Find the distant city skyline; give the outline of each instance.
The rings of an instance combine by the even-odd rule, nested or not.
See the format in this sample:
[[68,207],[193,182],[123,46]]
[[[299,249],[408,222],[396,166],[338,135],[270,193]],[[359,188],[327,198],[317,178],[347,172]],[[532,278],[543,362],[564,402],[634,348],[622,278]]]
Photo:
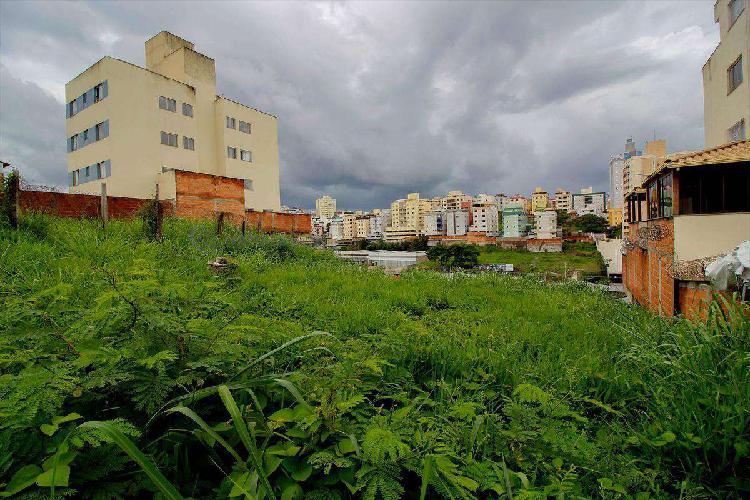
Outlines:
[[[278,116],[282,204],[310,208],[323,193],[337,198],[340,208],[383,208],[410,191],[432,196],[456,189],[470,193],[531,193],[534,187],[608,190],[610,156],[619,153],[629,136],[639,145],[656,135],[667,140],[671,151],[702,149],[704,143],[701,68],[719,40],[718,27],[713,21],[713,2],[511,2],[459,4],[435,3],[287,3],[191,4],[191,8],[176,13],[172,4],[156,2],[146,3],[80,2],[76,3],[0,2],[0,152],[31,182],[66,185],[64,84],[106,54],[143,65],[143,41],[165,29],[191,40],[216,59],[218,93]],[[83,30],[80,19],[90,20]]]

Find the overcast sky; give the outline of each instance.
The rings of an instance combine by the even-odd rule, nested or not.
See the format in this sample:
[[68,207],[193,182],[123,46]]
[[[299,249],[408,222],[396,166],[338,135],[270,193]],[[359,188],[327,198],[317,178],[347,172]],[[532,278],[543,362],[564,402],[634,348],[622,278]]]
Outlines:
[[640,145],[654,136],[666,139],[669,151],[703,148],[703,112],[701,67],[718,42],[718,26],[713,23],[713,1],[571,2],[353,3],[81,2],[77,3],[0,1],[0,158],[19,166],[24,176],[37,183],[62,184],[66,183],[64,84],[106,54],[144,66],[144,41],[164,29],[194,42],[197,50],[215,59],[219,93],[279,117],[282,204],[313,208],[316,196],[330,194],[346,209],[382,207],[414,190],[431,197],[456,188],[471,193],[529,193],[537,184],[552,192],[558,185],[575,192],[584,186],[607,189],[609,156],[620,152],[628,136]]

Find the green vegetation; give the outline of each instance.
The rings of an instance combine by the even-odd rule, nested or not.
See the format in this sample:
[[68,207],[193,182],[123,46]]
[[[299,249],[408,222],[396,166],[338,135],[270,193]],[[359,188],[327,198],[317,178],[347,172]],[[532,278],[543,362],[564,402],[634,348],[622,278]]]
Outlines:
[[524,273],[553,273],[570,276],[574,272],[578,272],[584,275],[602,275],[607,271],[600,253],[596,250],[596,246],[591,243],[574,243],[564,242],[562,253],[536,253],[525,250],[515,250],[505,249],[495,246],[481,246],[478,260],[479,264],[513,264],[515,269]]
[[[217,238],[213,225],[166,220],[161,243],[144,237],[140,222],[110,222],[106,237],[97,221],[62,220],[26,215],[18,232],[0,228],[0,496],[19,498],[344,498],[671,497],[745,497],[750,486],[750,324],[736,307],[713,308],[707,325],[665,321],[572,282],[546,284],[531,278],[412,271],[395,280],[376,270],[339,261],[330,253],[302,247],[281,236],[242,235],[230,226]],[[217,271],[207,264],[222,255],[233,264]]]
[[427,257],[432,261],[436,262],[444,269],[462,268],[467,269],[471,268],[477,265],[480,251],[477,245],[456,244],[452,245],[439,245],[431,247],[427,250]]

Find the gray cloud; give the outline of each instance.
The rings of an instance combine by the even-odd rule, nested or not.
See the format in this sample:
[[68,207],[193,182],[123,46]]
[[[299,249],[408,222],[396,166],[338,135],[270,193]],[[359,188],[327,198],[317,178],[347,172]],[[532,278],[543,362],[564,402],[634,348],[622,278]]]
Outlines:
[[[529,192],[536,184],[550,190],[559,185],[574,190],[590,185],[606,188],[609,156],[620,151],[626,138],[632,135],[640,144],[655,132],[668,140],[670,151],[703,147],[701,67],[718,40],[710,1],[703,2],[339,3],[112,3],[0,3],[0,104],[0,153],[42,180],[63,182],[65,168],[62,99],[64,83],[106,53],[143,65],[143,42],[164,28],[196,43],[196,49],[216,58],[219,92],[279,116],[283,203],[310,207],[319,194],[333,194],[344,208],[373,208],[415,190],[429,197],[454,188],[472,192]],[[24,118],[32,108],[35,119]],[[40,134],[39,119],[47,126]]]

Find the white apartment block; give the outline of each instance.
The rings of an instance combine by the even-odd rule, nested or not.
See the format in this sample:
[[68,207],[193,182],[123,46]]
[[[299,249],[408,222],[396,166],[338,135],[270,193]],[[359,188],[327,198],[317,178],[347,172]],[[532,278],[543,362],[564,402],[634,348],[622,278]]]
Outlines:
[[463,236],[467,234],[469,226],[469,211],[466,209],[461,209],[459,210],[447,210],[445,213],[445,218],[446,236]]
[[473,203],[473,197],[460,191],[449,191],[445,199],[445,210],[459,210],[463,208],[467,205]]
[[546,210],[544,211],[534,212],[535,237],[538,239],[548,239],[557,238],[557,212],[554,210]]
[[484,233],[488,236],[495,236],[499,235],[499,215],[497,203],[489,203],[475,204],[471,207],[472,221],[469,230],[471,232],[477,232]]
[[328,238],[336,241],[344,239],[343,228],[343,220],[340,218],[333,218],[328,227]]
[[384,238],[384,233],[388,223],[388,219],[387,214],[381,213],[378,215],[374,215],[370,217],[369,231],[367,237],[367,239],[375,240]]
[[596,215],[602,217],[607,217],[606,200],[606,194],[603,192],[595,192],[590,188],[581,189],[581,194],[573,194],[573,206],[572,210],[579,216],[590,214]]
[[434,211],[426,214],[425,213],[423,227],[423,234],[427,236],[431,236],[446,235],[445,212],[441,211]]
[[619,155],[610,157],[610,186],[609,190],[610,196],[610,208],[617,209],[622,209],[624,205],[623,178],[624,155]]

